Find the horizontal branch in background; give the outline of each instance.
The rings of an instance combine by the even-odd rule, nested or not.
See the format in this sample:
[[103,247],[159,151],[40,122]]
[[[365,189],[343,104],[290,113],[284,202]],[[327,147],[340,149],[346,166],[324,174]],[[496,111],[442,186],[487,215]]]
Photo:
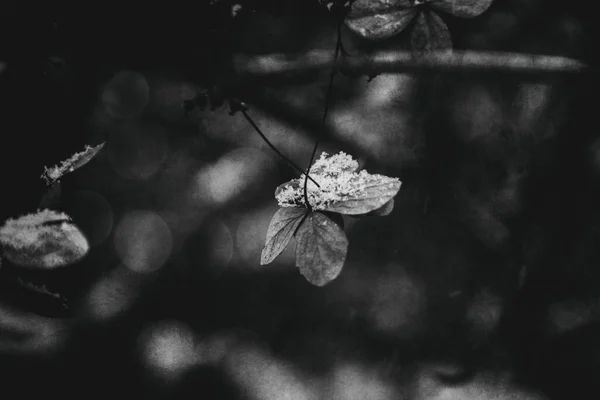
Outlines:
[[271,79],[281,77],[299,76],[333,68],[338,68],[342,71],[354,74],[399,73],[442,72],[504,74],[531,80],[540,80],[560,76],[572,76],[598,72],[588,67],[585,63],[567,57],[503,52],[453,51],[434,51],[418,54],[404,51],[378,52],[368,55],[349,55],[335,59],[332,52],[319,50],[301,54],[278,54],[246,56],[242,55],[236,56],[233,61],[234,72],[241,81],[265,78]]

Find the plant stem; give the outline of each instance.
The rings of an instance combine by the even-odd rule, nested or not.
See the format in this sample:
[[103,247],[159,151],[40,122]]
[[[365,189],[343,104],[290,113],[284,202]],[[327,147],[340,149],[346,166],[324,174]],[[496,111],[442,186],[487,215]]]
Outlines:
[[[303,174],[304,170],[298,166],[279,151],[268,139],[257,125],[249,115],[246,110],[240,110],[245,118],[251,125],[255,130],[273,151],[289,164],[292,168],[296,169],[299,173]],[[307,171],[307,178],[309,179],[319,187],[321,186],[313,179],[309,176]]]

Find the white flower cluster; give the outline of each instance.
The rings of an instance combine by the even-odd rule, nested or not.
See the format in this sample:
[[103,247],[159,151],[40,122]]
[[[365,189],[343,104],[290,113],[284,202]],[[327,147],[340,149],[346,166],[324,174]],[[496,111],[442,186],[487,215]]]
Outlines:
[[[317,182],[319,187],[309,179],[307,185],[307,195],[311,207],[316,210],[325,210],[333,203],[346,201],[359,197],[369,184],[382,178],[391,179],[380,175],[370,174],[365,170],[355,172],[358,168],[358,162],[349,155],[343,152],[330,156],[324,151],[318,160],[314,163],[309,172],[309,176]],[[305,174],[300,177],[289,182],[276,192],[276,198],[280,207],[306,207],[304,195],[304,188]]]

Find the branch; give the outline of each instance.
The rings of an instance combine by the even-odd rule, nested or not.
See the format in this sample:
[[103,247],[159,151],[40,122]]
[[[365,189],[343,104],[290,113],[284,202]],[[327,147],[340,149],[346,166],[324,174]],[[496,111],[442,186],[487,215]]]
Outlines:
[[597,72],[580,61],[565,57],[505,52],[447,51],[435,51],[419,54],[408,52],[378,52],[371,55],[345,56],[336,59],[330,52],[317,50],[302,54],[277,54],[253,56],[236,56],[233,61],[234,70],[237,76],[232,85],[263,78],[273,79],[304,75],[333,68],[338,68],[343,71],[356,74],[391,73],[443,72],[460,73],[487,73],[517,76],[531,80],[541,80],[558,76],[572,76]]

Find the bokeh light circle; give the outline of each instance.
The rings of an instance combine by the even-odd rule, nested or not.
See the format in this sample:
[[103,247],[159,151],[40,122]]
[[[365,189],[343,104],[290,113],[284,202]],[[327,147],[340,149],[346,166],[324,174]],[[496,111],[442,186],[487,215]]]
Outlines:
[[195,343],[195,337],[194,333],[189,326],[179,321],[162,321],[145,329],[140,338],[140,342],[142,349],[142,355],[143,361],[150,370],[159,377],[169,381],[179,378],[185,371],[196,364],[198,360]]
[[167,260],[171,252],[173,244],[173,240],[171,232],[165,221],[156,213],[149,211],[135,210],[123,216],[115,230],[114,241],[115,249],[121,260],[127,267],[136,272],[148,272],[153,271],[161,267]]
[[143,74],[136,72],[124,70],[119,72],[112,77],[105,87],[101,97],[101,101],[108,114],[115,118],[125,119],[138,117],[144,111],[150,100],[150,88]]
[[107,150],[109,162],[114,171],[120,176],[125,179],[147,179],[155,174],[167,158],[169,151],[168,137],[162,126],[155,124],[144,124],[137,121],[132,122],[121,125],[118,130],[114,132],[107,144]]

